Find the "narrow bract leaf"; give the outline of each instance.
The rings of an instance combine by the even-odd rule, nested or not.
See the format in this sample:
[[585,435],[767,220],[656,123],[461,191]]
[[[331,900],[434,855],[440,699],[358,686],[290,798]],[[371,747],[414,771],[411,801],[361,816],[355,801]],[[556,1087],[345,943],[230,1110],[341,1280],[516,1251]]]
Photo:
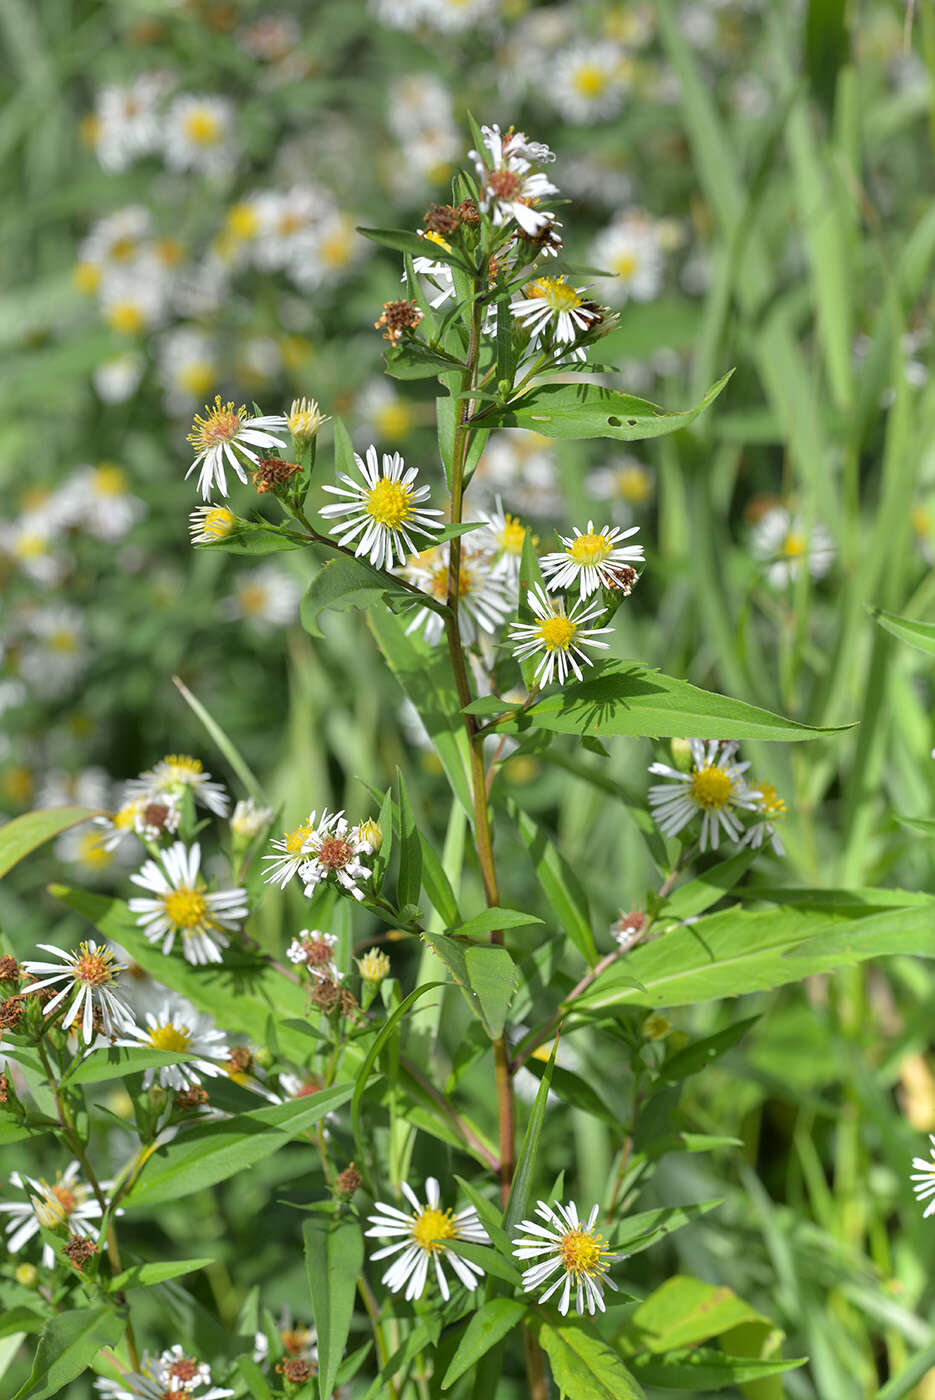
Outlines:
[[783,1360],[759,1360],[730,1356],[715,1348],[701,1347],[691,1350],[674,1351],[664,1356],[635,1357],[629,1363],[637,1377],[647,1385],[667,1390],[689,1391],[696,1394],[700,1391],[731,1389],[741,1384],[777,1375],[806,1364],[807,1358]]
[[407,905],[418,905],[422,886],[422,844],[418,826],[402,772],[396,768],[396,799],[399,822],[397,837],[399,868],[397,883],[397,904],[401,908]]
[[597,962],[597,952],[591,928],[586,893],[577,877],[549,839],[532,818],[513,803],[509,801],[508,810],[530,855],[538,881],[557,920],[586,960],[592,965]]
[[100,815],[107,815],[100,810],[78,806],[45,809],[24,814],[6,823],[0,830],[0,877],[30,853],[64,831]]
[[446,262],[467,271],[467,264],[463,256],[455,249],[447,250],[440,244],[428,243],[414,231],[363,227],[357,226],[357,232],[374,242],[399,252],[408,253],[417,256],[426,256],[429,251],[433,260]]
[[352,1129],[360,1158],[364,1157],[360,1135],[360,1105],[375,1063],[380,1052],[400,1021],[419,998],[436,988],[445,985],[440,982],[431,982],[418,987],[406,997],[381,1026],[364,1060],[354,1085],[351,1106]]
[[543,923],[542,918],[517,910],[500,907],[495,907],[484,911],[447,930],[450,935],[472,938],[478,938],[495,931]]
[[110,1293],[137,1287],[150,1286],[203,1269],[215,1262],[214,1258],[198,1258],[196,1259],[159,1261],[134,1265],[117,1274],[110,1282],[108,1286]]
[[313,1217],[305,1221],[303,1227],[307,1273],[318,1346],[318,1385],[320,1400],[330,1400],[353,1317],[357,1279],[363,1265],[364,1247],[362,1232],[356,1220],[347,1216],[340,1219]]
[[539,1085],[517,1162],[516,1169],[504,1216],[503,1227],[505,1233],[511,1240],[527,1211],[530,1191],[535,1168],[539,1142],[543,1126],[558,1044],[556,1039]]
[[159,1068],[173,1064],[191,1062],[191,1054],[151,1049],[141,1046],[137,1048],[122,1048],[112,1045],[104,1049],[93,1049],[80,1061],[75,1061],[62,1079],[62,1084],[99,1083],[151,1068]]
[[879,625],[902,641],[929,655],[935,655],[935,624],[902,617],[880,609],[869,609]]

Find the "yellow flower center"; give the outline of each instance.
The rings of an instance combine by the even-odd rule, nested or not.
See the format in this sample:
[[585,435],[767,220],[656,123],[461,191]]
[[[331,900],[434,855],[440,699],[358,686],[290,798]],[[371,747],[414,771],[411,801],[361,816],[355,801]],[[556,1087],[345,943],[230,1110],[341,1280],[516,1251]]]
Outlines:
[[543,277],[529,284],[525,290],[528,298],[544,301],[549,308],[556,312],[568,311],[581,306],[581,299],[572,287],[568,285],[564,277],[557,278]]
[[613,546],[603,533],[587,532],[577,537],[567,551],[568,555],[573,562],[580,566],[587,566],[601,563],[611,554]]
[[622,467],[619,471],[617,477],[617,486],[620,496],[630,504],[636,505],[644,504],[652,496],[653,484],[651,475],[644,467],[634,464]]
[[132,829],[136,815],[143,805],[141,800],[135,800],[125,805],[114,814],[113,819],[114,826],[121,830],[127,830]]
[[212,362],[205,360],[194,360],[178,368],[176,377],[179,386],[187,393],[197,398],[203,397],[207,394],[215,380],[216,370],[215,366]]
[[503,552],[515,555],[521,555],[526,533],[526,528],[521,521],[507,513],[504,518],[504,524],[498,536],[498,542]]
[[184,123],[185,134],[192,143],[199,146],[209,146],[215,144],[219,137],[221,129],[221,123],[216,113],[209,108],[201,108],[191,111],[186,117]]
[[53,630],[48,637],[48,645],[52,651],[67,654],[77,651],[77,639],[74,633],[68,629],[63,627]]
[[727,772],[715,765],[711,764],[699,768],[695,765],[689,791],[692,800],[700,807],[706,810],[723,808],[730,802],[733,792],[733,780]]
[[62,1183],[57,1183],[51,1190],[52,1195],[61,1207],[66,1216],[71,1215],[74,1210],[79,1203],[79,1194]]
[[537,629],[547,649],[551,651],[558,650],[567,651],[577,631],[576,624],[563,615],[558,614],[539,621]]
[[157,258],[163,265],[171,267],[179,265],[182,261],[184,256],[184,247],[178,240],[171,238],[165,238],[157,241],[154,247]]
[[310,824],[306,823],[289,832],[284,834],[283,843],[289,855],[297,856],[302,852],[302,848],[309,837],[313,829]]
[[434,230],[430,230],[425,233],[425,240],[432,242],[447,252],[451,253],[451,244],[440,234]]
[[47,541],[41,535],[23,534],[16,539],[13,552],[16,557],[22,559],[33,559],[43,556],[47,551]]
[[368,515],[378,523],[394,531],[411,518],[412,512],[412,488],[383,476],[378,481],[375,486],[365,493],[366,504],[365,509]]
[[319,254],[323,262],[331,268],[344,268],[350,259],[352,250],[352,226],[345,220],[336,230],[323,238],[319,246]]
[[185,1027],[181,1027],[169,1022],[164,1025],[160,1025],[150,1031],[149,1036],[152,1045],[155,1049],[160,1050],[182,1053],[188,1049],[191,1039],[191,1032]]
[[378,409],[375,415],[375,422],[379,436],[391,440],[398,440],[404,438],[409,431],[412,423],[412,416],[408,405],[400,400],[394,400],[384,405]]
[[203,766],[201,760],[184,754],[168,754],[162,761],[171,771],[171,776],[179,781],[186,782],[203,772]]
[[87,294],[93,294],[97,289],[101,280],[101,268],[95,264],[84,262],[78,262],[73,269],[72,276],[73,283],[80,292]]
[[233,527],[234,519],[232,512],[224,507],[215,507],[207,512],[203,519],[201,527],[203,533],[214,539],[224,538],[230,533]]
[[125,262],[131,260],[136,254],[138,247],[137,240],[131,236],[127,235],[114,240],[110,249],[111,258],[117,262]]
[[773,785],[767,782],[760,782],[755,785],[757,790],[761,793],[759,808],[762,813],[772,818],[777,818],[783,816],[787,810],[786,804]]
[[789,559],[799,558],[806,553],[806,537],[798,531],[791,530],[786,536],[782,545],[782,554]]
[[226,228],[229,234],[237,239],[246,241],[253,238],[259,230],[259,219],[254,207],[247,203],[239,203],[232,206],[227,213],[226,222]]
[[92,986],[100,986],[116,980],[117,972],[114,955],[108,949],[92,948],[86,941],[79,944],[79,955],[72,968],[73,980]]
[[232,401],[222,405],[220,395],[216,395],[214,406],[206,404],[204,415],[200,414],[195,415],[192,432],[186,439],[200,451],[206,450],[237,439],[247,410],[243,405],[236,409]]
[[145,326],[145,317],[142,309],[139,304],[126,300],[113,303],[107,310],[106,319],[111,328],[122,333],[134,335],[141,333]]
[[573,85],[576,92],[581,96],[587,98],[596,98],[602,95],[606,88],[608,80],[608,74],[597,65],[585,64],[577,69],[573,78]]
[[631,279],[638,267],[638,260],[636,254],[631,251],[626,251],[615,256],[612,261],[612,270],[620,277],[624,279]]
[[238,598],[243,613],[248,616],[259,616],[263,614],[269,604],[269,592],[264,586],[257,584],[245,584],[239,589]]
[[119,467],[107,464],[99,466],[93,473],[92,480],[93,489],[99,496],[117,496],[123,494],[126,488],[126,477],[124,473]]
[[605,1267],[602,1257],[606,1252],[602,1235],[582,1230],[572,1230],[564,1235],[560,1249],[562,1264],[567,1273],[590,1275],[601,1272]]
[[456,1238],[457,1234],[452,1212],[430,1207],[426,1207],[415,1220],[412,1229],[413,1242],[422,1250],[431,1254],[444,1249],[446,1241]]
[[191,930],[204,924],[207,911],[207,902],[200,891],[182,887],[172,891],[164,897],[164,906],[166,917],[175,928]]
[[79,860],[86,866],[92,869],[105,869],[113,863],[113,853],[106,848],[103,833],[96,831],[88,831],[81,835],[78,854]]

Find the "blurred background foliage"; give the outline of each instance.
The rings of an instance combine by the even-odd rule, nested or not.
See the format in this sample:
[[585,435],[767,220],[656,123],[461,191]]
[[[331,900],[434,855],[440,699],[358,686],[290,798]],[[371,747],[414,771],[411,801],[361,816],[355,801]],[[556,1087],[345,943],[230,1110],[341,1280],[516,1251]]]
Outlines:
[[[7,195],[0,205],[0,482],[0,811],[71,801],[111,806],[115,785],[170,751],[198,752],[215,775],[232,776],[170,681],[177,673],[240,747],[288,826],[324,804],[363,815],[398,763],[440,849],[449,823],[449,792],[360,614],[327,618],[323,640],[302,633],[297,604],[312,567],[295,554],[262,563],[189,548],[186,436],[193,413],[217,393],[277,413],[304,392],[350,424],[356,445],[397,449],[439,482],[429,388],[384,377],[375,317],[398,288],[398,261],[357,236],[354,224],[417,227],[467,146],[466,114],[519,126],[554,149],[568,256],[619,277],[596,285],[623,313],[601,350],[609,384],[682,408],[732,365],[729,389],[690,430],[626,453],[608,445],[494,435],[472,491],[478,507],[496,501],[532,523],[541,541],[587,517],[642,526],[647,572],[617,627],[616,651],[813,724],[861,724],[829,741],[744,749],[787,802],[784,861],[765,854],[744,885],[930,887],[931,841],[898,821],[933,811],[931,662],[876,627],[867,607],[935,617],[935,381],[931,380],[935,7],[892,0],[658,0],[534,5],[518,0],[381,0],[267,7],[235,0],[3,0],[0,140]],[[731,1286],[788,1332],[787,1353],[811,1358],[782,1382],[792,1398],[870,1396],[918,1350],[935,1352],[931,1280],[935,1244],[908,1187],[909,1159],[935,1121],[929,965],[902,959],[675,1017],[671,1036],[698,1035],[759,1015],[741,1045],[687,1087],[678,1111],[686,1129],[738,1139],[736,1148],[661,1162],[645,1202],[721,1197],[724,1205],[633,1265],[632,1280],[648,1289],[678,1270]],[[553,830],[585,886],[598,931],[660,884],[643,814],[650,743],[614,741],[603,759],[560,737],[545,752],[511,758],[494,788]],[[159,1210],[140,1230],[141,1251],[215,1252],[219,1261],[191,1287],[231,1330],[253,1281],[274,1313],[306,1296],[294,1214],[280,1204],[308,1151],[295,1145],[213,1195]],[[0,923],[17,950],[72,937],[80,924],[39,891],[44,877],[124,889],[125,875],[85,841],[66,839],[1,892]],[[609,1130],[569,1105],[552,1120],[557,1170],[569,1131],[576,1137],[583,1196],[605,1199],[612,1162]],[[257,916],[268,947],[297,931],[302,903],[291,891]],[[502,851],[510,902],[523,903],[534,877],[522,849]],[[577,1069],[589,1083],[615,1078],[579,1038]],[[456,1009],[443,1037],[452,1055],[462,1026]],[[235,488],[234,509],[258,508],[250,487]],[[5,1169],[24,1164],[20,1146],[1,1154]],[[179,1309],[199,1306],[173,1285]]]

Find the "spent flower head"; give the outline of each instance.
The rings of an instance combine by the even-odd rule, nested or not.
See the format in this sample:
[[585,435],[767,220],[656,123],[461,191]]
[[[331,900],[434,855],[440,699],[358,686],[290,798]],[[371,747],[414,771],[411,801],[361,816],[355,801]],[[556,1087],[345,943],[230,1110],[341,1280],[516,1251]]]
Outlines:
[[232,401],[223,404],[218,394],[213,405],[205,405],[204,414],[196,414],[188,440],[196,450],[196,456],[185,476],[199,469],[198,485],[204,499],[208,501],[213,485],[223,495],[227,494],[226,465],[231,466],[243,485],[247,483],[247,467],[255,469],[262,449],[282,449],[284,444],[281,434],[288,422],[283,415],[250,416],[242,404],[238,409]]

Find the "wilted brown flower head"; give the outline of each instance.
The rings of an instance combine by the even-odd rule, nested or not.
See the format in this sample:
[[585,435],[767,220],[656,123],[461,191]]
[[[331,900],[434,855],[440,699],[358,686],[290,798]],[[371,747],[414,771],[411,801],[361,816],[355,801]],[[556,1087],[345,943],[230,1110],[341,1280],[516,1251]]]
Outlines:
[[299,464],[288,462],[276,457],[271,456],[258,458],[258,470],[252,473],[252,483],[259,494],[267,493],[286,483],[302,469]]
[[63,1247],[62,1252],[69,1260],[76,1269],[81,1270],[86,1262],[98,1251],[97,1245],[80,1235],[72,1234],[67,1244]]
[[373,323],[375,328],[385,327],[384,339],[395,345],[399,342],[405,332],[414,330],[423,318],[423,312],[414,301],[405,300],[385,302],[380,318]]
[[445,236],[456,231],[461,221],[458,212],[452,205],[431,205],[423,218],[423,223],[429,231]]

